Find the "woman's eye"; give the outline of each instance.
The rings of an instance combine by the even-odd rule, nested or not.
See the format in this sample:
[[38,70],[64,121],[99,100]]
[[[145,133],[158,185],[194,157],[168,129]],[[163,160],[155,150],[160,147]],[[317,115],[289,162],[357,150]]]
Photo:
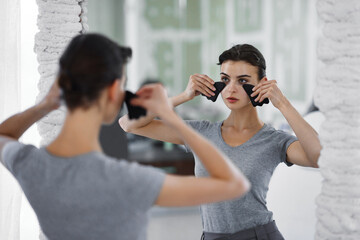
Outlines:
[[245,79],[239,79],[238,82],[240,85],[246,84],[248,81]]
[[229,79],[225,77],[221,78],[221,82],[222,81],[225,83],[229,82]]

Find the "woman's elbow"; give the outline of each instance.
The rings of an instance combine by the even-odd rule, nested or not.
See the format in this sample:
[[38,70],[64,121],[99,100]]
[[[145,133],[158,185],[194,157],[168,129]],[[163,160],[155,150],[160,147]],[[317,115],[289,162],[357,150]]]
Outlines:
[[315,168],[319,168],[318,161],[318,159],[315,159],[317,160],[313,162],[312,167]]
[[251,183],[250,182],[246,177],[245,180],[242,181],[242,190],[240,194],[241,196],[245,194],[250,191],[251,187]]
[[240,197],[244,195],[248,192],[249,192],[251,188],[251,184],[247,178],[245,177],[238,177],[240,178],[236,179],[234,186],[234,189],[231,191],[235,194],[234,195],[235,198]]
[[121,117],[118,121],[119,126],[126,132],[131,132],[131,129],[128,123],[127,117],[126,116],[122,116],[124,117]]
[[315,155],[312,160],[312,166],[311,167],[315,168],[319,168],[318,162],[320,157],[320,153],[319,153]]

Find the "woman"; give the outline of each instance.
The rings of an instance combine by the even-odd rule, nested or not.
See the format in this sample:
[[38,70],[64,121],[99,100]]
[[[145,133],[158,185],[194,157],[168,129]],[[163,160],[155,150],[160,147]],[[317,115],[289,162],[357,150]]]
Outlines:
[[[247,180],[227,158],[210,143],[187,126],[173,111],[163,87],[155,84],[144,87],[138,93],[139,97],[134,103],[147,109],[159,117],[188,144],[199,157],[210,174],[208,178],[183,177],[168,175],[157,169],[143,166],[123,160],[119,161],[103,154],[98,139],[101,124],[113,122],[122,105],[125,95],[124,87],[126,79],[125,66],[128,59],[131,55],[131,49],[119,46],[105,37],[95,34],[86,34],[75,37],[71,42],[60,59],[59,82],[54,84],[44,100],[30,109],[9,118],[0,125],[0,139],[1,161],[17,179],[35,212],[39,221],[41,228],[48,239],[146,239],[147,212],[152,205],[167,206],[182,206],[195,205],[231,199],[242,195],[250,188]],[[19,137],[35,122],[59,106],[59,97],[60,93],[58,85],[62,91],[64,100],[68,111],[62,130],[56,139],[47,146],[39,149],[31,145],[25,145],[18,142]]]
[[[196,121],[187,121],[188,124],[214,143],[241,169],[251,182],[253,188],[245,196],[231,201],[211,204],[201,206],[201,210],[203,225],[203,236],[205,240],[220,239],[283,239],[272,218],[272,213],[266,208],[266,196],[270,179],[277,165],[282,161],[289,166],[293,164],[302,166],[317,167],[317,161],[321,148],[317,134],[295,109],[278,88],[275,80],[268,81],[266,77],[266,66],[264,56],[254,47],[247,44],[235,46],[223,52],[219,57],[219,64],[221,68],[220,78],[226,85],[221,93],[224,103],[231,111],[228,117],[223,121],[212,123],[206,120]],[[173,129],[160,120],[154,120],[151,115],[136,121],[129,121],[126,115],[118,121],[125,131],[172,143],[187,145]],[[254,101],[262,103],[267,97],[277,109],[278,108],[294,131],[297,138],[284,132],[276,130],[260,120],[257,113],[244,89],[242,84],[249,84],[254,85],[252,97],[259,95]],[[210,97],[214,95],[214,81],[206,75],[196,74],[191,76],[185,91],[172,99],[173,107],[193,99],[200,94]],[[195,174],[200,177],[205,176],[207,173],[195,152]]]

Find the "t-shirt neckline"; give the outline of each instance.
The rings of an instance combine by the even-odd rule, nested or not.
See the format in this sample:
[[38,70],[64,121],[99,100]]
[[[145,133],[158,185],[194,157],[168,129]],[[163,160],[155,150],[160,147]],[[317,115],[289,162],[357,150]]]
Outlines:
[[44,152],[49,156],[53,158],[60,159],[72,159],[83,158],[81,157],[97,154],[101,154],[100,152],[96,151],[92,151],[85,153],[72,156],[67,157],[63,156],[59,156],[52,153],[47,150],[46,146],[44,146],[40,148]]
[[240,148],[249,144],[249,142],[251,142],[264,130],[267,126],[267,125],[265,122],[263,125],[252,137],[242,144],[235,146],[231,146],[224,141],[226,140],[224,140],[221,132],[221,128],[223,124],[224,121],[220,121],[222,122],[219,122],[218,131],[219,136],[221,140],[224,145],[230,148]]

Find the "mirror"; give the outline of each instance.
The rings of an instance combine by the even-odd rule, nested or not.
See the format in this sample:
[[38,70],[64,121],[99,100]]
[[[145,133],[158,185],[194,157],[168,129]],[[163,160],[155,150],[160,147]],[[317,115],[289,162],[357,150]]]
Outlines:
[[[129,67],[129,86],[130,90],[136,90],[143,81],[148,78],[157,79],[163,82],[168,88],[171,94],[177,94],[185,88],[190,75],[196,73],[205,73],[214,79],[219,80],[219,68],[216,64],[220,53],[233,45],[240,43],[250,43],[258,48],[263,54],[267,62],[267,74],[270,79],[277,79],[282,90],[289,99],[294,102],[299,112],[304,111],[311,101],[315,84],[317,24],[317,18],[314,0],[271,1],[257,0],[206,1],[202,0],[139,0],[135,1],[117,0],[97,1],[89,0],[88,9],[88,20],[91,31],[101,32],[111,37],[120,43],[131,46],[134,51],[133,59]],[[278,125],[278,116],[272,109],[263,114],[268,120],[272,119],[274,125]],[[194,101],[197,105],[201,101]]]
[[[103,1],[89,0],[88,9],[88,23],[91,31],[103,33],[120,43],[132,47],[134,52],[133,58],[128,67],[129,89],[134,91],[148,78],[160,80],[168,89],[171,95],[177,94],[185,89],[190,75],[196,73],[205,73],[215,80],[219,80],[219,67],[216,63],[221,52],[238,43],[249,43],[257,47],[263,54],[267,62],[267,76],[278,81],[279,87],[300,113],[304,113],[311,103],[316,80],[316,45],[318,29],[315,0],[144,0],[111,0]],[[289,169],[284,166],[279,166],[271,182],[268,197],[268,208],[272,211],[280,229],[286,239],[312,239],[315,231],[315,199],[320,187],[319,173],[293,167]],[[177,239],[200,239],[201,231],[201,219],[197,208],[171,209],[160,209],[154,208],[149,227],[149,239]],[[199,98],[185,104],[189,107],[179,113],[188,118],[216,120],[223,119],[228,113],[222,102],[218,101],[214,104],[204,98]],[[259,111],[262,120],[274,126],[278,129],[290,130],[281,113],[269,105]],[[302,187],[309,187],[305,196],[297,191]]]

